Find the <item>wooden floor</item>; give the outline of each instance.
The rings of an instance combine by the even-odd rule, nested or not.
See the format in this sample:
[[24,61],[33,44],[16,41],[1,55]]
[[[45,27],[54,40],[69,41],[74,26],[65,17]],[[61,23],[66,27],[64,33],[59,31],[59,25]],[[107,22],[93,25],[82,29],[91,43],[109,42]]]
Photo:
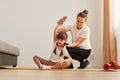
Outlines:
[[39,70],[35,68],[10,68],[8,69],[0,69],[0,80],[120,80],[120,70],[115,71],[113,70],[105,71],[102,69],[71,69],[55,70]]

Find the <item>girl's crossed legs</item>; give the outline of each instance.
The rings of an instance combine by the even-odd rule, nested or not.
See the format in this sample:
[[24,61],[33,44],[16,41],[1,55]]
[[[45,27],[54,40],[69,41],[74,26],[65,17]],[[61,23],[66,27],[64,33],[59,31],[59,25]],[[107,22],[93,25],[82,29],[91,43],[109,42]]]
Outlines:
[[34,56],[33,59],[34,61],[40,69],[63,69],[68,67],[69,65],[70,67],[71,62],[70,62],[66,60],[65,60],[58,62],[53,62],[49,60],[47,60],[37,56]]

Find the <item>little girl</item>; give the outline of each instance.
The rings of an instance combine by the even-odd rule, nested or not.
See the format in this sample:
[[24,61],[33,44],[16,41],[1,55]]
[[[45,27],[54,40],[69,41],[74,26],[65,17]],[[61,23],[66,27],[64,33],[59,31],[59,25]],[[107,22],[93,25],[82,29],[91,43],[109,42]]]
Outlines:
[[[34,62],[35,62],[40,69],[61,69],[69,67],[72,61],[72,59],[69,54],[66,48],[66,44],[67,38],[68,37],[67,33],[62,31],[58,33],[57,32],[57,28],[58,30],[57,26],[56,29],[54,31],[54,47],[49,60],[44,59],[40,57],[36,56],[33,57]],[[65,56],[67,59],[64,59]]]

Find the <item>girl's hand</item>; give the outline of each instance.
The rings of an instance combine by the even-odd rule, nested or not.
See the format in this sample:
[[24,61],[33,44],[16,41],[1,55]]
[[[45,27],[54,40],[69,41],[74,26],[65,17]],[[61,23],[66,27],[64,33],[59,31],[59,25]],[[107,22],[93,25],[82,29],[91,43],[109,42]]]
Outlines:
[[59,68],[62,68],[62,63],[63,65],[64,60],[60,61],[56,64]]
[[66,21],[67,17],[68,16],[63,16],[57,23],[57,25],[61,25]]

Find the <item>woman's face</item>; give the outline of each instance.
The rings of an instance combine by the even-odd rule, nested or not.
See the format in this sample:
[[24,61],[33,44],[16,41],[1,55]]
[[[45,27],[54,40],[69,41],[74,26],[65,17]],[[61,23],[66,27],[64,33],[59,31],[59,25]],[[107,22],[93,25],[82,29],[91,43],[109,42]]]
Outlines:
[[81,29],[85,23],[86,21],[86,19],[79,16],[78,16],[76,21],[77,29]]
[[66,40],[64,39],[57,39],[57,43],[59,47],[63,47],[66,42]]

